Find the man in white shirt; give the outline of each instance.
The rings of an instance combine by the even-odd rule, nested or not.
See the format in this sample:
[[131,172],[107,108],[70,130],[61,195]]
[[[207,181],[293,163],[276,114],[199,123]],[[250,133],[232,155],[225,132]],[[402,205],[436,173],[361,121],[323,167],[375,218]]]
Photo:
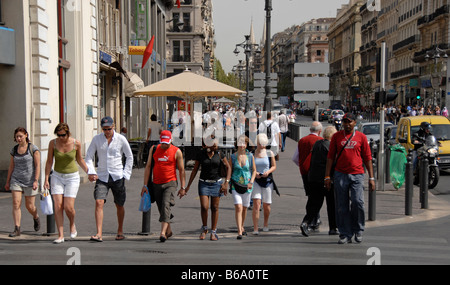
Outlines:
[[[97,230],[97,234],[90,238],[94,241],[102,241],[103,208],[108,194],[110,188],[114,197],[114,202],[117,208],[118,230],[116,240],[121,240],[125,238],[123,234],[123,224],[125,212],[124,205],[126,197],[125,180],[130,180],[133,163],[133,155],[128,142],[124,136],[120,135],[114,131],[114,123],[112,117],[104,117],[101,121],[101,125],[103,133],[95,136],[92,141],[86,153],[86,163],[88,167],[88,175],[91,182],[96,181],[94,192],[94,197],[96,201],[95,215]],[[93,161],[96,152],[98,159],[97,173],[95,170]],[[126,157],[125,167],[122,163],[122,153]]]
[[281,152],[284,152],[285,146],[285,142],[288,130],[288,127],[289,121],[286,115],[284,110],[280,110],[280,114],[278,118],[278,121],[281,134]]
[[[267,148],[270,148],[275,155],[276,155],[276,159],[278,159],[278,154],[279,148],[282,145],[280,129],[278,123],[272,120],[271,113],[272,112],[267,112],[267,120],[261,122],[258,129],[259,133],[263,133],[267,135],[268,138],[270,143],[268,144]],[[270,130],[267,129],[270,127]]]

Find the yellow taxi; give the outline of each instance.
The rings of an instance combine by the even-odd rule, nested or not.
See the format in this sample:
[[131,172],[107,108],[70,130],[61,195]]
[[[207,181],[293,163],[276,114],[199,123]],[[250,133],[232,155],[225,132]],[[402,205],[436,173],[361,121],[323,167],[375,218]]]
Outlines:
[[413,150],[414,146],[412,142],[412,138],[413,134],[420,130],[420,124],[423,122],[429,122],[432,126],[431,132],[436,138],[440,142],[439,149],[439,169],[445,169],[450,168],[450,120],[443,116],[427,115],[429,116],[413,116],[405,117],[401,118],[398,124],[396,137],[396,141],[402,145],[408,151]]

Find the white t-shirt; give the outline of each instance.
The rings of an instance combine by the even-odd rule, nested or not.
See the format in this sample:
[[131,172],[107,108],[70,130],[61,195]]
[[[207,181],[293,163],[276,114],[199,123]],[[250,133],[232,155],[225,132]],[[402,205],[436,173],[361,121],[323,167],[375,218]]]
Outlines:
[[272,146],[278,146],[279,141],[278,134],[279,132],[280,134],[280,129],[278,123],[274,121],[270,120],[266,120],[263,122],[261,122],[258,129],[259,133],[265,133],[267,136],[267,128],[270,124],[271,128],[271,138],[269,138],[270,142],[269,144]]
[[159,141],[160,137],[161,124],[159,122],[155,121],[151,121],[149,124],[149,129],[151,129],[151,132],[149,140],[152,141]]

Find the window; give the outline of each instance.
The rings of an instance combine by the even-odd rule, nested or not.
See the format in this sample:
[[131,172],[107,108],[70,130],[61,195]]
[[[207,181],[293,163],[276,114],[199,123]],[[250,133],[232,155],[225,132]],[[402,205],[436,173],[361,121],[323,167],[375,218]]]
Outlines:
[[65,23],[65,17],[64,6],[62,0],[58,0],[57,5],[58,3],[58,61],[59,63],[58,68],[59,102],[59,118],[60,122],[67,122],[67,94],[66,85],[67,71],[70,67],[70,63],[66,59],[66,52],[65,48],[68,42],[65,38],[65,29],[64,31]]
[[191,60],[191,42],[189,41],[183,41],[183,56],[184,62],[190,62]]

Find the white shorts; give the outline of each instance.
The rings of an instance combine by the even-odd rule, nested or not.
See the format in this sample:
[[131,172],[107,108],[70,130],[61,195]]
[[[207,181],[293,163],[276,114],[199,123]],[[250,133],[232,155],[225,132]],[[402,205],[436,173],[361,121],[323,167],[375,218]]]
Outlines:
[[243,206],[248,208],[250,205],[251,196],[251,192],[247,192],[243,194],[236,193],[238,192],[234,190],[233,189],[232,194],[234,202],[234,205],[238,204],[242,204]]
[[80,183],[80,177],[78,172],[68,174],[64,174],[53,171],[51,178],[51,195],[62,195],[65,197],[76,198],[79,189]]
[[263,203],[270,204],[272,203],[272,199],[273,183],[270,183],[268,187],[262,187],[257,183],[255,182],[253,186],[252,197],[252,199],[262,199]]

